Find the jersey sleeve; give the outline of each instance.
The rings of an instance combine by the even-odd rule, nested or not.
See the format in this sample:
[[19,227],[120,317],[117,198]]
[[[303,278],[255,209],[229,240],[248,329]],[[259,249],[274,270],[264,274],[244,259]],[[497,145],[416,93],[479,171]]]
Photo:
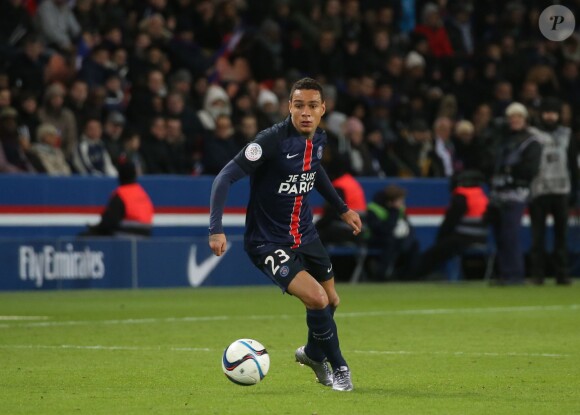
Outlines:
[[323,196],[326,201],[336,209],[338,213],[342,215],[347,212],[349,208],[339,195],[336,190],[333,186],[326,172],[321,165],[318,169],[318,173],[316,177],[315,186],[316,190]]
[[231,184],[243,178],[246,174],[239,165],[232,161],[230,161],[219,173],[214,180],[212,187],[210,198],[210,224],[209,231],[210,235],[224,233],[222,222],[222,219],[227,197]]
[[245,146],[233,159],[247,174],[251,174],[266,161],[276,156],[279,145],[279,140],[275,135],[269,132],[264,132],[259,134],[258,134],[255,140]]

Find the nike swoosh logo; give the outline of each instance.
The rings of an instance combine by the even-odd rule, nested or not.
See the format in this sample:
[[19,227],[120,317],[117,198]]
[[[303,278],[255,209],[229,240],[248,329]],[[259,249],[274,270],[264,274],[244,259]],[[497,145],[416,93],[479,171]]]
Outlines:
[[195,244],[191,246],[188,264],[188,279],[191,286],[196,287],[200,286],[228,252],[232,245],[227,244],[225,252],[220,257],[212,255],[200,263],[202,264],[198,264],[196,256],[197,252],[197,247]]
[[330,268],[328,268],[327,272],[331,272],[332,268],[333,268],[331,264]]
[[293,155],[287,154],[287,159],[290,159],[295,157],[299,155],[301,153],[297,153]]

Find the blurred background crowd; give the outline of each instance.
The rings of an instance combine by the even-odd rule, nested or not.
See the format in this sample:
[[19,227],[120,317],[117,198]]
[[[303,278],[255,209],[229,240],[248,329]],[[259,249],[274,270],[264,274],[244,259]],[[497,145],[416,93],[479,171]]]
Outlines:
[[[355,176],[396,177],[448,177],[467,169],[481,169],[481,155],[511,102],[522,102],[532,125],[544,98],[559,97],[562,124],[572,128],[574,140],[578,140],[580,100],[580,36],[576,33],[561,43],[543,38],[536,22],[549,1],[443,0],[70,0],[0,0],[0,172],[24,172],[60,175],[83,174],[115,176],[118,157],[123,153],[145,174],[215,175],[257,132],[288,116],[288,93],[293,81],[309,75],[324,84],[327,112],[322,123],[330,138],[325,161],[331,177],[348,171]],[[580,10],[580,0],[562,2],[575,13]]]

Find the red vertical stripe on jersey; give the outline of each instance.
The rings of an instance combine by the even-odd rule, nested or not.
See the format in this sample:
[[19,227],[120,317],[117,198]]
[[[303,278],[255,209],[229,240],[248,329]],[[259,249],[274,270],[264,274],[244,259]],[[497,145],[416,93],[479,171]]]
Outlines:
[[[300,219],[300,215],[302,203],[303,196],[301,195],[295,197],[293,209],[291,219],[290,229],[290,233],[294,240],[294,244],[291,248],[297,248],[301,243],[301,234],[299,231]],[[305,150],[303,158],[303,166],[302,170],[307,171],[311,169],[312,154],[313,146],[313,140],[306,140]]]
[[312,154],[313,146],[313,140],[308,140],[307,138],[306,142],[306,146],[303,161],[303,171],[307,171],[311,169]]
[[300,214],[302,203],[303,195],[295,196],[295,199],[291,219],[290,230],[290,234],[292,235],[294,242],[292,248],[296,248],[300,245],[301,241],[301,234],[299,231],[300,218]]

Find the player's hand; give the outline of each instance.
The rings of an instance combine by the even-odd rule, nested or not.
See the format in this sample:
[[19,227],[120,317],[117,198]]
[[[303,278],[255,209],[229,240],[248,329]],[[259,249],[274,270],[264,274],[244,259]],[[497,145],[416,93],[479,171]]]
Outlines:
[[361,232],[362,228],[362,223],[359,214],[351,209],[348,210],[348,211],[341,215],[341,219],[353,229],[353,235],[357,235]]
[[226,249],[227,242],[225,234],[221,233],[222,234],[213,234],[209,236],[209,245],[212,251],[216,256],[220,256],[225,253]]

